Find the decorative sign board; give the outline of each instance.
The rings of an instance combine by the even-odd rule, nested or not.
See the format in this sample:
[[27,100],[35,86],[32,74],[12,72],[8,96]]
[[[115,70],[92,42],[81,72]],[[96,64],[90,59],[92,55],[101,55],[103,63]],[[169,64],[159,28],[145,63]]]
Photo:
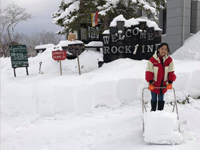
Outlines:
[[52,58],[55,60],[65,60],[67,58],[66,51],[62,51],[58,50],[56,51],[52,51]]
[[104,32],[102,41],[104,45],[103,52],[104,57],[104,61],[105,63],[110,62],[119,58],[129,58],[139,60],[145,59],[149,59],[154,53],[157,48],[157,47],[161,42],[161,30],[156,30],[152,27],[148,27],[146,22],[145,21],[141,22],[140,21],[138,25],[136,25],[129,27],[125,27],[124,25],[124,21],[117,21],[117,26],[113,27],[110,27],[110,32],[105,33]]
[[27,75],[29,75],[28,72],[29,63],[28,62],[27,50],[26,45],[10,45],[9,47],[11,59],[12,68],[14,69],[14,75],[16,78],[16,73],[15,69],[21,67],[26,67],[26,71]]
[[29,66],[28,61],[27,52],[26,45],[11,45],[9,46],[11,59],[12,68],[23,67],[27,67]]

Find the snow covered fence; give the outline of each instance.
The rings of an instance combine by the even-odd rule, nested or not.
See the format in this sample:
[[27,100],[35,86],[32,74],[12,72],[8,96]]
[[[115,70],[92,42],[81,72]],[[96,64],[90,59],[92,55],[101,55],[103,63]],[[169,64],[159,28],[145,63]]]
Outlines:
[[58,113],[62,113],[65,114],[74,111],[80,113],[92,112],[95,107],[99,107],[103,106],[111,108],[120,106],[121,104],[126,103],[132,102],[132,101],[140,99],[141,94],[139,88],[132,85],[140,85],[140,83],[144,81],[136,79],[122,79],[117,81],[108,81],[91,84],[84,84],[75,86],[69,85],[50,83],[46,81],[42,81],[31,84],[18,84],[10,86],[6,86],[6,89],[12,90],[12,94],[8,94],[7,95],[8,91],[3,91],[3,97],[7,101],[2,104],[5,109],[10,109],[5,112],[11,115],[18,113],[39,114],[43,116],[51,116]]

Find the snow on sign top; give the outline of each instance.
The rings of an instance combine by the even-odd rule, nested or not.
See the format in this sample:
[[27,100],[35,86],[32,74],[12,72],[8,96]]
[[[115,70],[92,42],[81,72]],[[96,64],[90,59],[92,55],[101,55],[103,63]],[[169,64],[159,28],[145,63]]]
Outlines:
[[70,44],[83,44],[83,42],[78,40],[75,41],[63,40],[62,41],[61,40],[57,46],[59,46],[64,47],[69,45]]
[[117,26],[117,21],[124,21],[125,23],[126,24],[123,26],[127,27],[131,27],[133,25],[138,25],[139,23],[139,22],[143,21],[147,22],[147,26],[150,27],[154,27],[155,30],[163,30],[161,29],[160,29],[156,23],[157,22],[152,21],[145,17],[137,18],[138,19],[132,18],[128,20],[125,19],[123,15],[118,15],[120,16],[115,17],[111,23],[110,22],[110,27],[115,26]]
[[85,46],[103,46],[103,42],[101,41],[93,41],[91,42],[87,43],[89,44],[85,44]]

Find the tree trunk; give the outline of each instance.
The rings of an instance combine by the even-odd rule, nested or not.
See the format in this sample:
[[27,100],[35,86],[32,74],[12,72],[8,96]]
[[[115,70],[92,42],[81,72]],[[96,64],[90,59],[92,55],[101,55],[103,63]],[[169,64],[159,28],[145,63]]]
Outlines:
[[109,23],[110,25],[109,20],[109,16],[107,14],[104,18],[104,23],[103,21],[104,26],[104,30],[108,30],[109,28]]

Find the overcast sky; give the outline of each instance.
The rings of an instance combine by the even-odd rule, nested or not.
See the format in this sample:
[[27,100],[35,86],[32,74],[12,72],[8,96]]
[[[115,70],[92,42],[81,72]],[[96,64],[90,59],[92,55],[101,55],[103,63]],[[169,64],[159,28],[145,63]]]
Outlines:
[[5,8],[8,4],[13,2],[18,5],[26,9],[26,12],[31,13],[33,17],[31,20],[24,22],[19,23],[16,27],[15,31],[21,33],[25,33],[29,34],[42,31],[43,30],[47,31],[51,31],[55,32],[59,30],[59,28],[58,26],[53,24],[52,21],[51,15],[58,10],[61,0],[0,0],[1,2],[1,9]]

